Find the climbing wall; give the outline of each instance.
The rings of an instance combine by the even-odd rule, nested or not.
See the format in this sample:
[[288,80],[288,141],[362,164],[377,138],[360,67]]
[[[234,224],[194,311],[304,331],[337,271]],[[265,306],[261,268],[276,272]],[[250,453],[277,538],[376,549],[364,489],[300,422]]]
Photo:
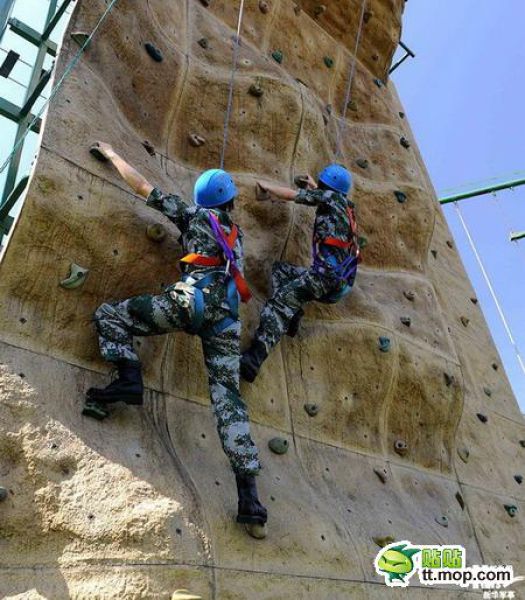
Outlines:
[[[94,140],[108,141],[158,187],[190,197],[193,182],[201,169],[218,166],[239,2],[222,0],[119,0],[51,105],[40,152],[25,204],[0,269],[0,483],[9,493],[0,506],[0,597],[23,599],[169,599],[176,588],[187,588],[208,600],[242,600],[384,598],[395,596],[374,573],[373,558],[387,537],[429,544],[464,544],[469,564],[513,564],[517,574],[525,574],[525,485],[521,485],[525,454],[525,425],[446,224],[392,83],[382,85],[399,39],[404,0],[367,0],[352,95],[342,139],[344,161],[352,170],[365,256],[353,294],[338,305],[311,305],[296,339],[285,339],[266,364],[256,386],[242,385],[264,465],[259,491],[271,514],[266,541],[251,540],[235,522],[234,481],[214,430],[199,340],[182,334],[136,342],[144,361],[148,391],[145,409],[119,406],[103,424],[80,416],[85,388],[107,382],[108,366],[100,361],[90,315],[102,301],[158,290],[179,277],[177,228],[134,196],[113,171],[92,158],[87,150]],[[262,302],[268,296],[271,263],[278,258],[308,265],[312,211],[305,207],[255,201],[254,178],[290,185],[295,175],[317,171],[334,157],[335,140],[358,27],[361,0],[246,1],[225,164],[241,189],[236,215],[246,234],[247,273],[256,297],[243,314],[245,342],[253,331]],[[91,31],[110,3],[100,0],[78,0],[58,62],[59,76],[79,49],[70,33]],[[472,596],[464,592],[411,587],[403,597],[440,599]],[[60,287],[73,262],[90,271],[74,290]],[[160,223],[169,234],[161,244],[146,237],[146,227]],[[267,446],[275,437],[288,441],[288,452],[277,456]],[[156,62],[145,50],[146,42],[159,51]]]

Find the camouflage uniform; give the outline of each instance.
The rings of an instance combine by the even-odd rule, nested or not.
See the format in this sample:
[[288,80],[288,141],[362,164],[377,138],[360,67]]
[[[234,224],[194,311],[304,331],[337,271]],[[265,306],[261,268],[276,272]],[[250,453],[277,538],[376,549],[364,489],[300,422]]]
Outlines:
[[[240,320],[236,320],[218,334],[206,335],[206,329],[215,325],[226,317],[231,316],[226,296],[225,267],[208,267],[185,265],[185,275],[197,280],[210,274],[214,275],[212,282],[204,291],[206,299],[203,324],[198,332],[192,331],[192,314],[184,295],[173,293],[176,284],[167,287],[164,293],[156,295],[146,294],[110,304],[102,304],[95,313],[101,353],[106,360],[115,362],[122,358],[134,361],[140,360],[133,348],[133,337],[164,334],[179,330],[200,334],[209,380],[210,394],[220,440],[234,472],[241,474],[256,474],[260,469],[257,449],[251,438],[248,413],[239,391]],[[147,200],[147,205],[160,211],[176,224],[182,235],[182,245],[188,253],[196,253],[208,256],[217,256],[221,254],[210,227],[207,208],[189,207],[177,195],[165,195],[155,188]],[[229,234],[233,224],[227,212],[213,209],[225,231]],[[242,236],[241,232],[233,250],[241,270],[243,261]]]
[[[283,334],[287,332],[293,319],[306,303],[312,301],[331,302],[330,296],[339,292],[343,285],[340,279],[328,269],[323,274],[314,266],[307,268],[297,266],[284,262],[275,262],[272,268],[272,278],[273,294],[262,309],[260,323],[255,335],[255,340],[263,343],[268,353],[280,340]],[[314,227],[314,238],[323,239],[330,237],[344,241],[348,240],[349,222],[347,212],[348,208],[353,209],[355,205],[340,193],[328,190],[315,189],[317,190],[300,190],[295,199],[295,203],[316,207],[316,217]],[[322,251],[327,252],[339,262],[348,257],[350,251],[341,248],[331,247]]]

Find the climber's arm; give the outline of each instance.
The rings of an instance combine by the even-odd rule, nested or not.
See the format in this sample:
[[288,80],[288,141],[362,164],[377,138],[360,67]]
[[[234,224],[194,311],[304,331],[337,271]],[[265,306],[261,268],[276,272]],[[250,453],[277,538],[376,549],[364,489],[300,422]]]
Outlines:
[[[298,195],[297,189],[296,190],[282,186],[278,186],[261,181],[257,181],[258,188],[266,193],[266,198],[277,199],[285,201],[295,201]],[[310,175],[307,175],[307,189],[312,190],[317,188],[316,183]]]

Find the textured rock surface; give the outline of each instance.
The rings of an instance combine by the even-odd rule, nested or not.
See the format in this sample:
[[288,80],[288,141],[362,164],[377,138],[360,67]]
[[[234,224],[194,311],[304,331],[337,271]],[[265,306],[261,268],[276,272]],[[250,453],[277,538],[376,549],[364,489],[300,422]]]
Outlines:
[[[106,381],[107,367],[100,362],[90,316],[101,301],[158,289],[177,278],[177,229],[134,197],[111,170],[93,160],[86,150],[96,138],[109,141],[157,186],[189,195],[198,170],[218,165],[238,2],[213,0],[208,9],[195,0],[120,0],[50,109],[42,148],[25,205],[0,270],[0,484],[9,489],[9,498],[0,505],[0,597],[15,599],[168,599],[176,588],[187,588],[207,599],[391,598],[373,571],[374,538],[388,535],[418,543],[460,543],[466,546],[469,563],[512,563],[519,575],[525,571],[525,488],[513,478],[525,470],[525,426],[503,370],[496,351],[456,250],[449,245],[450,235],[392,85],[378,89],[373,80],[384,76],[399,38],[403,0],[371,0],[356,71],[354,99],[343,138],[344,160],[355,171],[359,221],[369,244],[354,293],[337,306],[310,306],[298,338],[285,340],[266,365],[257,386],[244,388],[265,467],[259,487],[271,514],[269,537],[261,543],[248,538],[235,523],[234,483],[214,430],[198,340],[182,335],[140,341],[148,388],[145,410],[121,407],[103,424],[79,416],[85,388]],[[331,159],[361,2],[333,2],[319,15],[317,2],[272,0],[266,13],[247,1],[226,163],[242,189],[237,215],[245,230],[248,274],[257,298],[244,313],[245,336],[252,331],[268,287],[271,262],[281,257],[307,265],[313,213],[304,207],[255,203],[254,175],[289,184],[297,174],[316,170]],[[78,2],[69,30],[91,30],[107,4],[101,0]],[[73,262],[91,269],[84,286],[72,291],[58,287]],[[413,588],[402,593],[409,598],[462,598],[464,593]],[[159,245],[144,235],[148,224],[163,223],[169,236]],[[279,456],[268,450],[267,441],[277,436],[289,440],[289,452]],[[57,70],[61,73],[77,49],[67,34]],[[148,41],[161,50],[164,60],[154,63],[143,47]],[[379,352],[380,336],[391,338],[390,352]],[[304,403],[319,404],[317,417],[307,416]],[[521,509],[513,520],[503,507],[511,502]],[[205,145],[191,146],[189,134],[202,135]],[[254,83],[264,90],[260,98],[248,93]],[[394,450],[398,440],[408,447],[403,457]],[[276,49],[284,54],[280,66],[270,56]],[[447,515],[449,528],[440,527],[434,519]],[[408,195],[405,203],[396,201],[396,189]],[[399,145],[402,135],[412,142],[409,150]],[[143,147],[145,139],[157,150],[153,156]],[[355,165],[358,159],[369,160],[367,170]],[[387,472],[383,484],[373,469]],[[475,413],[489,417],[484,425]],[[455,498],[461,492],[464,510]]]

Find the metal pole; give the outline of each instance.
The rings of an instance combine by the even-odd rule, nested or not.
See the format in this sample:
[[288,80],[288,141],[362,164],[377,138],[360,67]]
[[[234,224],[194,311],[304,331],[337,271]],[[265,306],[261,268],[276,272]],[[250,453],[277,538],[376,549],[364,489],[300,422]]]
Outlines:
[[15,0],[3,0],[2,4],[0,7],[0,42],[7,27],[8,20]]
[[521,232],[512,232],[510,235],[510,241],[517,241],[522,239],[525,238],[525,231]]
[[525,179],[517,179],[485,187],[441,198],[439,201],[442,205],[451,203],[466,199],[475,197],[503,190],[517,187],[525,185]]

